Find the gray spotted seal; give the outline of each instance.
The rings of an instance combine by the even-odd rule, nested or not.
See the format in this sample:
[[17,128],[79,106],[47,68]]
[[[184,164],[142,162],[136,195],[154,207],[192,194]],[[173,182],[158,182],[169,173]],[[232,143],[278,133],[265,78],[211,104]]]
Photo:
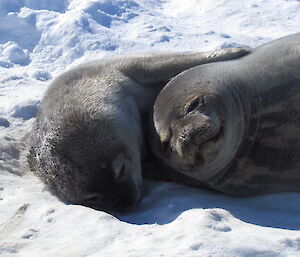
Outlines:
[[57,77],[51,84],[44,95],[38,115],[34,126],[29,144],[28,163],[31,170],[40,177],[51,190],[61,199],[65,201],[80,204],[107,211],[116,211],[123,210],[139,201],[142,181],[141,170],[141,161],[146,151],[143,126],[147,123],[145,119],[152,108],[156,96],[163,86],[174,76],[184,70],[199,64],[236,58],[249,53],[249,49],[241,48],[230,48],[212,52],[187,54],[181,53],[146,56],[128,56],[91,62],[72,69]]
[[155,128],[152,132],[152,149],[166,167],[168,175],[179,182],[194,186],[206,187],[237,196],[248,196],[267,193],[286,191],[300,191],[300,32],[271,42],[254,49],[252,53],[239,59],[202,65],[184,71],[171,80],[162,90],[155,101],[153,118]]

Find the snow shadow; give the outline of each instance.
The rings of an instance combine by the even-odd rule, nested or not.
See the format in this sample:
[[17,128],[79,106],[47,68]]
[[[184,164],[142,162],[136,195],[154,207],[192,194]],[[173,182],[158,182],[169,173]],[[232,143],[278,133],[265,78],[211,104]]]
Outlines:
[[21,118],[25,120],[28,120],[37,116],[38,111],[40,106],[40,101],[38,100],[29,100],[29,101],[21,103],[21,104],[14,106],[13,110],[12,111],[11,116],[15,118]]
[[193,188],[174,183],[159,182],[151,181],[144,182],[145,192],[145,196],[137,207],[129,213],[118,217],[121,220],[133,224],[157,224],[161,225],[170,223],[185,211],[192,209],[210,209],[219,208],[224,209],[236,218],[248,223],[266,227],[279,228],[283,229],[296,230],[300,230],[300,221],[299,217],[300,211],[300,193],[279,193],[253,197],[242,198],[229,196],[212,191]]
[[116,2],[110,1],[95,2],[90,4],[85,10],[85,12],[91,15],[92,19],[101,25],[105,27],[110,28],[113,21],[117,20],[121,20],[125,22],[137,16],[137,14],[132,11],[140,6],[134,1],[126,0],[124,1],[120,1]]

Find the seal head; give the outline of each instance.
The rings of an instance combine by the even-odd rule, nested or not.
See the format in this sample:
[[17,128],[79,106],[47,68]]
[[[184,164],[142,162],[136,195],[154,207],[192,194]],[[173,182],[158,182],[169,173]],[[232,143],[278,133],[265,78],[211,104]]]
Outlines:
[[162,90],[156,100],[154,107],[154,125],[157,134],[154,137],[152,147],[155,153],[169,166],[177,171],[184,174],[188,177],[210,184],[219,176],[224,173],[236,154],[244,134],[245,116],[242,103],[237,92],[234,87],[228,87],[229,80],[213,80],[205,70],[209,70],[209,65],[203,65],[203,69],[199,66],[188,70],[180,74],[169,82],[166,87]]
[[[56,79],[49,88],[43,99],[40,111],[32,133],[29,151],[28,160],[30,167],[59,198],[67,202],[80,204],[109,212],[114,211],[123,211],[136,204],[140,198],[142,178],[141,179],[140,146],[141,130],[137,112],[138,108],[134,104],[134,100],[129,104],[125,104],[115,95],[119,94],[128,95],[113,89],[106,93],[97,78],[90,77],[87,86],[80,87],[88,78],[80,76],[77,79],[75,71],[66,73]],[[76,89],[70,90],[70,84],[75,83]]]

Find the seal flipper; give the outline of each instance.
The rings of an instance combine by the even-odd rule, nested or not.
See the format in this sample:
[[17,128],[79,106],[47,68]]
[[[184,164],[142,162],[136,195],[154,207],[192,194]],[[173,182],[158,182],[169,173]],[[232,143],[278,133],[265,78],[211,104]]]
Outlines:
[[163,54],[159,54],[147,57],[137,57],[132,59],[132,61],[126,62],[126,65],[120,65],[119,70],[126,76],[140,84],[150,86],[148,85],[153,85],[163,81],[167,81],[181,72],[192,67],[203,64],[221,61],[233,60],[241,57],[247,55],[253,51],[249,48],[245,47],[239,47],[235,48],[227,48],[219,50],[206,52],[192,53]]

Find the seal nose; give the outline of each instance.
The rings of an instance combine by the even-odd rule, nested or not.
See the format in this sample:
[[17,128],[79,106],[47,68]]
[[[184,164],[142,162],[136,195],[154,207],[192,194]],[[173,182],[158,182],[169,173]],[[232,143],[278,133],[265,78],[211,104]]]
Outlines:
[[[183,122],[186,124],[183,128],[179,129],[176,140],[174,146],[175,149],[180,158],[184,158],[189,159],[191,158],[191,153],[188,149],[195,145],[200,146],[218,134],[220,130],[220,124],[219,119],[198,112],[191,117],[187,117]],[[182,123],[178,123],[178,127],[182,127]]]
[[188,131],[184,130],[179,134],[179,135],[177,140],[175,148],[178,155],[182,158],[184,157],[184,152],[186,152],[187,144],[189,143],[190,139],[190,133]]
[[83,196],[81,200],[76,202],[78,204],[82,205],[98,210],[106,211],[111,212],[122,212],[135,205],[139,202],[140,198],[140,194],[135,194],[133,191],[132,193],[124,192],[123,193],[119,192],[115,195],[112,191],[111,193],[113,194],[109,195],[100,193],[88,193],[84,195]]

